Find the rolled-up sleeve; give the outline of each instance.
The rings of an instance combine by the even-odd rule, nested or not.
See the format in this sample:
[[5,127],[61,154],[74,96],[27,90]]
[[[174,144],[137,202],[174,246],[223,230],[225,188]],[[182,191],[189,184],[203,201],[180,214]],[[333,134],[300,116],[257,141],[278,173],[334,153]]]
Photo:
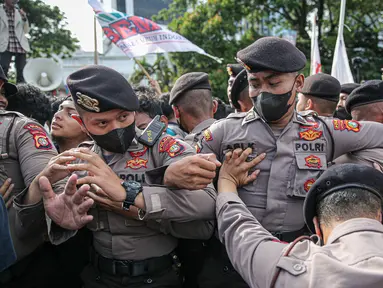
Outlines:
[[287,244],[282,243],[265,229],[261,225],[256,219],[248,210],[236,193],[222,193],[217,196],[216,210],[218,226],[218,232],[220,240],[225,246],[229,257],[234,267],[248,284],[252,287],[268,287],[271,276],[275,270],[278,261],[282,255],[283,251],[287,246]]

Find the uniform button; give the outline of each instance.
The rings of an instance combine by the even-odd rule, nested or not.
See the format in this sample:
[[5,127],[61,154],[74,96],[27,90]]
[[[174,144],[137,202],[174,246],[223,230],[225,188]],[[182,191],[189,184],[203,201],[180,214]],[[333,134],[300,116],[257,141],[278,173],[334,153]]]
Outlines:
[[178,258],[177,255],[174,255],[173,258],[175,260],[179,259]]
[[154,281],[150,278],[148,278],[146,281],[146,283],[150,284]]
[[302,271],[303,267],[303,266],[299,264],[295,264],[293,267],[294,270],[297,271],[297,272]]
[[95,280],[98,281],[100,281],[101,277],[100,276],[96,276]]
[[224,269],[224,272],[230,271],[229,270],[228,266],[224,266],[223,271]]

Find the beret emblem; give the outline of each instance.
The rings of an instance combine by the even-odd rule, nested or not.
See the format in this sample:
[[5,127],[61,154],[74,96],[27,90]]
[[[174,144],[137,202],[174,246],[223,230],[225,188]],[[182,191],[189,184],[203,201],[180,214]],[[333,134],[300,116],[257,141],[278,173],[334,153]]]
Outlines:
[[77,104],[89,110],[95,111],[96,112],[100,112],[99,103],[99,101],[88,96],[80,93],[81,92],[77,92],[76,95],[78,99],[77,100]]

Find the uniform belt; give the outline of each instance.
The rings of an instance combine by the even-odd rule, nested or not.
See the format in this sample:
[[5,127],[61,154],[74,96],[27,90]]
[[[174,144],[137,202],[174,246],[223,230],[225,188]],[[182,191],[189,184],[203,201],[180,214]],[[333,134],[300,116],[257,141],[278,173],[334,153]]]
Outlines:
[[303,227],[302,229],[294,231],[284,232],[271,232],[272,235],[276,237],[281,241],[287,242],[291,242],[295,240],[297,238],[303,235],[311,235],[306,227]]
[[132,261],[134,260],[115,260],[103,257],[100,254],[93,250],[91,254],[91,263],[100,271],[112,275],[126,276],[135,277],[157,272],[164,270],[170,267],[175,263],[177,263],[178,259],[177,255],[173,252],[167,255],[159,257],[142,260]]

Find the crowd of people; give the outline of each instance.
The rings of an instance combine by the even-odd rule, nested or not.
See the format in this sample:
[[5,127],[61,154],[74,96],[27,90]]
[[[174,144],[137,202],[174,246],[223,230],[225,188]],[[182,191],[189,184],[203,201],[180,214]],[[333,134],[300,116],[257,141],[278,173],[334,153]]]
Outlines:
[[71,95],[52,99],[30,84],[10,84],[1,69],[0,78],[1,195],[0,226],[0,287],[187,287],[383,287],[383,256],[380,244],[383,239],[382,213],[383,193],[383,80],[373,80],[360,84],[349,83],[341,85],[333,76],[322,73],[305,78],[301,72],[307,62],[304,54],[288,41],[274,37],[263,37],[236,54],[237,64],[227,64],[229,105],[213,96],[208,73],[198,72],[186,73],[177,79],[170,92],[159,95],[152,86],[133,87],[120,73],[102,65],[89,65],[73,73],[65,80]]

